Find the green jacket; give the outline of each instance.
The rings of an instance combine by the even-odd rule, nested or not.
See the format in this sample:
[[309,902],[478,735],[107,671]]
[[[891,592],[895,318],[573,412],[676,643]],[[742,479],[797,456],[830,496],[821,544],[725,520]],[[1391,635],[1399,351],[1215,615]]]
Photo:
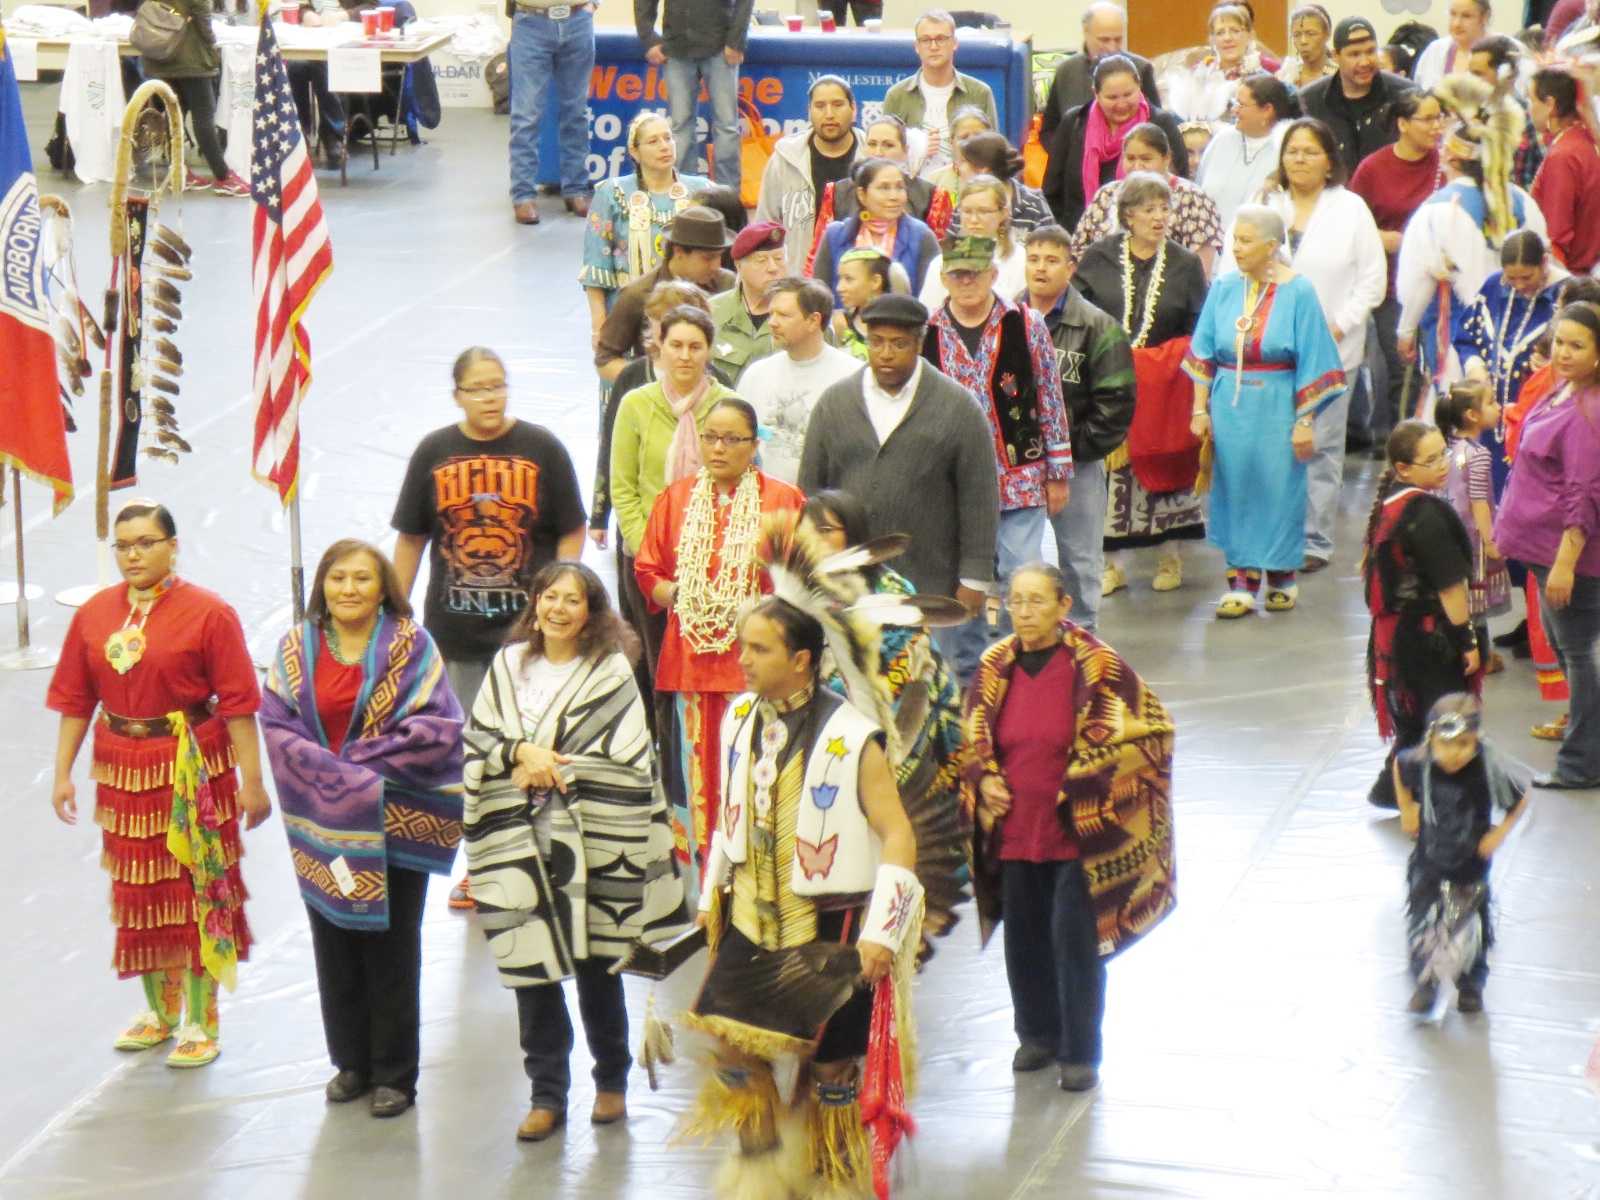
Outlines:
[[[885,97],[881,108],[884,113],[898,117],[909,127],[922,127],[926,113],[926,102],[921,90],[921,71],[893,85]],[[973,77],[957,72],[954,86],[947,110],[947,123],[963,107],[973,106],[985,113],[992,128],[999,129],[997,113],[992,91],[985,83]]]
[[162,0],[186,17],[187,25],[176,52],[172,58],[159,63],[141,58],[142,70],[147,77],[166,80],[217,76],[220,71],[220,59],[211,23],[212,13],[212,0]]
[[[629,392],[620,403],[612,438],[609,482],[611,499],[627,554],[636,554],[656,499],[666,486],[666,461],[677,423],[658,380]],[[736,393],[712,380],[695,412],[696,425],[702,427],[712,408],[722,399]]]
[[758,330],[743,300],[742,286],[736,283],[732,288],[713,297],[710,303],[710,314],[716,326],[716,335],[712,348],[712,361],[736,387],[746,366],[773,353],[769,323],[763,322]]

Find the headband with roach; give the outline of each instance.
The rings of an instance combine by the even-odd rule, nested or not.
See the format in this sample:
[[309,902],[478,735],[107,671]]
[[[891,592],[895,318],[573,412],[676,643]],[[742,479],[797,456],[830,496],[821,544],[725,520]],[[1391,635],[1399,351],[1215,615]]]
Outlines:
[[1447,138],[1447,149],[1456,157],[1478,163],[1487,216],[1484,232],[1491,245],[1498,250],[1508,235],[1519,227],[1513,202],[1511,178],[1514,155],[1524,128],[1525,117],[1518,103],[1508,97],[1496,97],[1490,85],[1468,74],[1448,75],[1432,90],[1442,107],[1460,122]]
[[903,533],[881,537],[832,555],[793,512],[769,517],[763,527],[762,555],[769,567],[776,595],[817,620],[825,633],[828,659],[841,678],[852,706],[875,719],[886,735],[886,752],[897,779],[901,805],[912,828],[917,848],[916,874],[924,889],[926,908],[919,962],[933,955],[931,938],[946,935],[959,919],[956,909],[969,899],[967,858],[971,829],[951,788],[950,766],[927,753],[913,767],[908,757],[924,738],[924,728],[937,701],[918,681],[907,682],[893,702],[879,659],[883,626],[935,627],[961,624],[968,616],[960,602],[944,596],[876,593],[867,571],[904,551],[911,540]]

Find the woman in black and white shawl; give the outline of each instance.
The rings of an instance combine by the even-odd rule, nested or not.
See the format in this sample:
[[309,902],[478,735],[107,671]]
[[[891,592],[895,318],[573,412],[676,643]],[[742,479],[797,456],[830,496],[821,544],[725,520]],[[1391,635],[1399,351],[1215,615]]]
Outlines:
[[624,1095],[630,1060],[622,979],[610,969],[637,939],[654,940],[686,924],[684,888],[674,868],[670,827],[644,710],[623,645],[632,636],[613,611],[598,576],[578,563],[560,562],[543,568],[530,587],[530,605],[495,660],[473,705],[466,731],[465,843],[474,899],[504,984],[516,990],[522,1046],[532,1087],[532,1108],[518,1135],[536,1141],[564,1123],[573,1032],[560,982],[574,977],[598,1093],[593,1118],[603,1123],[625,1117]]

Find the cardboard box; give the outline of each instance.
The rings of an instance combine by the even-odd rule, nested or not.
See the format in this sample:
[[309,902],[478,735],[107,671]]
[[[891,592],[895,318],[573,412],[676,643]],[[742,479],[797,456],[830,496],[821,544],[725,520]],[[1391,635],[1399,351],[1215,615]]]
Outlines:
[[488,109],[492,107],[492,98],[484,77],[484,71],[489,59],[467,59],[446,51],[437,51],[430,56],[432,62],[441,103],[444,108],[477,108]]

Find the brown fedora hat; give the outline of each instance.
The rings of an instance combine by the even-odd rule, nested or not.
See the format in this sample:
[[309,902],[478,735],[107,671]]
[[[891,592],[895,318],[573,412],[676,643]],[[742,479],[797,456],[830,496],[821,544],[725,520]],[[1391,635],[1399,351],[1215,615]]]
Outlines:
[[676,214],[671,225],[668,239],[674,246],[687,249],[712,250],[726,250],[734,243],[728,234],[726,224],[721,214],[707,206],[691,205]]

